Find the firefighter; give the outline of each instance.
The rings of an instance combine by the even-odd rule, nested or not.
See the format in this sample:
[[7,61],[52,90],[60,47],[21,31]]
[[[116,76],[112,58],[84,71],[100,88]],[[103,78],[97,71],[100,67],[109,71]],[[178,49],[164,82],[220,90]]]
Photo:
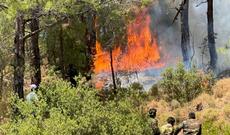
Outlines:
[[36,93],[37,85],[33,84],[30,85],[31,91],[26,97],[26,101],[30,102],[35,101],[39,100],[38,99],[38,97]]
[[149,111],[149,117],[151,118],[149,124],[150,122],[150,124],[152,131],[152,135],[160,135],[160,131],[158,125],[158,119],[157,121],[156,116],[157,110],[155,108],[151,108]]
[[190,112],[188,116],[189,117],[188,120],[183,121],[175,130],[175,135],[177,135],[183,128],[183,134],[186,135],[201,135],[202,126],[200,122],[197,120],[196,119],[195,113],[194,112]]
[[175,118],[173,117],[168,117],[167,122],[167,124],[163,125],[160,129],[161,135],[173,135],[174,134],[174,130]]

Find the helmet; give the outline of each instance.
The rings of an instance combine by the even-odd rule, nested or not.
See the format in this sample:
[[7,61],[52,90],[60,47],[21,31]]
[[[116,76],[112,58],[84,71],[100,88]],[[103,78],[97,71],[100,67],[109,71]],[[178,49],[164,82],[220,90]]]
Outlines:
[[190,112],[188,117],[190,118],[188,119],[196,119],[196,116],[194,112]]
[[167,122],[168,123],[172,125],[174,125],[175,121],[175,118],[173,117],[168,117]]
[[37,85],[35,84],[31,84],[30,87],[32,90],[37,88]]
[[151,117],[155,117],[156,115],[157,110],[155,108],[151,108],[149,111],[149,116]]

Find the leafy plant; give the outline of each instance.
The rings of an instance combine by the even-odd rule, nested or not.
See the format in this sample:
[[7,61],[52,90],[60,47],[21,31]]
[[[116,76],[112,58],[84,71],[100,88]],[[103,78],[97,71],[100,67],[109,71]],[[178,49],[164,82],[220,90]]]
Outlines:
[[13,108],[11,120],[0,128],[0,133],[5,134],[29,135],[33,134],[56,135],[81,135],[100,134],[104,135],[111,134],[115,135],[148,134],[151,132],[148,125],[146,117],[140,110],[132,104],[131,98],[122,98],[118,100],[110,100],[103,102],[99,101],[96,90],[88,87],[81,84],[76,88],[72,88],[69,83],[59,80],[51,79],[53,80],[48,80],[44,83],[43,83],[38,91],[39,101],[33,103],[29,103],[21,100],[16,97],[13,98],[12,103]]
[[200,93],[205,92],[211,92],[211,89],[214,83],[214,81],[212,77],[212,75],[208,74],[209,75],[204,74],[195,68],[190,69],[192,70],[187,71],[184,67],[184,65],[180,63],[181,64],[178,64],[176,69],[170,68],[166,69],[166,70],[162,75],[162,79],[160,82],[160,87],[167,101],[171,101],[174,99],[175,99],[181,103],[186,102],[188,102],[197,97]]

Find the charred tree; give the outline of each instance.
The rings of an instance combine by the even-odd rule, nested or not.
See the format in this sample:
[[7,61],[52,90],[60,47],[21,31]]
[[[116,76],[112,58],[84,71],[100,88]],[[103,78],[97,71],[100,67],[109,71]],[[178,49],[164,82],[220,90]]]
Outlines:
[[113,63],[113,59],[112,48],[109,49],[110,57],[110,64],[111,68],[112,78],[114,89],[114,94],[116,94],[116,88],[117,90],[116,81],[114,70]]
[[215,70],[216,69],[217,59],[217,55],[215,43],[215,39],[214,26],[213,9],[213,0],[208,0],[207,3],[208,1],[207,7],[208,5],[207,10],[208,10],[207,12],[208,28],[207,26],[208,32],[208,45],[210,56],[210,66],[211,70]]
[[189,31],[190,33],[189,26],[189,0],[184,0],[182,4],[181,5],[182,9],[181,12],[181,45],[182,51],[183,61],[187,69],[188,67],[188,70],[191,66],[191,51],[190,40],[190,36]]
[[[30,47],[31,53],[30,61],[31,71],[31,83],[37,85],[38,87],[41,81],[41,73],[40,62],[40,58],[39,41],[38,43],[39,37],[39,33],[37,33],[32,36],[31,37],[31,43]],[[33,8],[31,15],[32,19],[30,25],[31,32],[34,32],[39,30],[39,21],[38,17],[39,9],[37,6],[34,10]]]
[[24,89],[23,91],[24,80],[25,62],[25,44],[24,40],[25,30],[24,16],[23,13],[19,12],[17,14],[15,26],[15,30],[14,47],[14,67],[13,88],[15,93],[18,94],[19,98],[24,98]]

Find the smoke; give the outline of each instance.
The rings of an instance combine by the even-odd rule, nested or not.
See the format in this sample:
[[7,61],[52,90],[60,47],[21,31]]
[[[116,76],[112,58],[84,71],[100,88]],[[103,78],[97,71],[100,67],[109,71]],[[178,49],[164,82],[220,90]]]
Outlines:
[[[218,56],[218,58],[217,73],[227,69],[230,67],[230,62],[229,64],[230,56],[228,46],[230,46],[229,42],[230,36],[230,23],[228,23],[230,18],[229,10],[230,2],[229,0],[214,0],[214,27],[216,35],[216,45]],[[204,43],[204,38],[207,37],[207,3],[205,3],[200,5],[198,4],[202,2],[201,0],[197,0],[195,1],[191,1],[190,4],[190,29],[193,42],[194,45],[196,50],[196,54],[194,59],[194,63],[200,67],[204,66],[202,64],[201,58],[202,52],[200,48],[198,47],[202,46],[203,41]],[[209,54],[207,49],[206,55],[204,60],[207,64],[209,60]],[[198,7],[196,6],[199,5]]]
[[[166,62],[169,65],[174,65],[177,61],[174,60],[182,59],[180,44],[181,39],[180,26],[180,14],[177,20],[172,26],[172,22],[177,12],[174,8],[178,7],[182,0],[158,0],[158,2],[155,2],[150,11],[153,19],[153,24],[152,29],[153,31],[156,26],[158,30],[158,35],[159,43],[162,49],[162,55],[168,55]],[[207,68],[205,67],[209,62],[209,53],[207,47],[203,50],[202,47],[208,44],[205,42],[205,38],[207,38],[207,3],[199,4],[206,0],[190,0],[189,15],[190,35],[191,45],[194,50],[193,64],[200,68]],[[230,68],[230,62],[229,64],[230,56],[230,23],[227,22],[230,20],[229,8],[230,4],[230,0],[214,0],[214,27],[216,35],[216,46],[218,54],[218,73],[226,69]]]

